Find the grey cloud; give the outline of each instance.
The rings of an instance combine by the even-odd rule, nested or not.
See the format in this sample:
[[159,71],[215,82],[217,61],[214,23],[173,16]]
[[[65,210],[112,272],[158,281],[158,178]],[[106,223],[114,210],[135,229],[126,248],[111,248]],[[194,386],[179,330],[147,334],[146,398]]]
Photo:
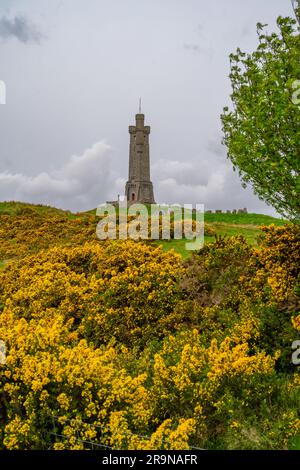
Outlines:
[[178,184],[185,184],[186,186],[201,185],[206,186],[208,183],[211,171],[211,164],[208,159],[200,158],[195,161],[182,161],[161,159],[154,163],[152,167],[152,173],[155,180],[165,180],[172,179],[176,180]]
[[[0,200],[19,199],[41,202],[77,210],[94,207],[100,202],[114,198],[123,192],[127,175],[128,143],[127,125],[132,123],[139,95],[143,97],[147,124],[152,125],[151,144],[151,167],[156,201],[205,202],[209,208],[247,207],[255,211],[266,211],[265,206],[248,190],[243,189],[230,161],[226,159],[226,148],[221,146],[220,116],[223,106],[228,105],[230,90],[228,54],[240,46],[242,50],[253,51],[257,48],[256,21],[269,22],[271,32],[275,27],[276,16],[291,14],[291,3],[277,0],[243,2],[236,0],[209,2],[171,0],[148,2],[133,0],[129,2],[71,1],[54,0],[47,2],[29,0],[23,3],[21,18],[16,1],[1,0],[0,27],[0,41],[9,40],[8,47],[1,47],[1,79],[5,80],[9,89],[8,105],[1,108]],[[104,135],[115,149],[113,155],[105,151],[85,172],[82,160],[64,163],[67,157],[86,148],[86,142],[98,142]],[[50,31],[49,38],[39,47],[19,47],[41,39],[41,31]]]
[[212,47],[210,46],[201,47],[201,46],[195,43],[185,43],[183,46],[185,50],[196,54],[201,54],[205,55],[211,60],[214,54],[214,51]]
[[197,32],[201,34],[202,34],[204,29],[204,25],[203,23],[199,23],[197,26]]
[[223,194],[227,179],[228,168],[223,164],[216,169],[212,170],[209,159],[201,159],[192,162],[172,161],[162,159],[153,165],[153,178],[156,183],[155,188],[159,195],[159,200],[167,200],[173,203],[202,203],[217,202],[218,197]]
[[90,209],[105,201],[111,190],[114,195],[115,186],[119,181],[110,167],[110,147],[101,141],[88,148],[81,156],[73,155],[61,169],[51,172],[43,172],[34,176],[30,176],[19,173],[14,174],[7,172],[0,173],[0,199],[25,200],[28,202],[40,202],[52,205],[58,204],[61,208],[66,208],[76,210],[81,210]]
[[241,35],[242,37],[246,37],[250,36],[252,32],[250,27],[248,26],[250,25],[244,25],[244,26],[241,31]]
[[[219,149],[215,157],[211,154],[192,162],[172,161],[161,159],[153,165],[153,175],[155,194],[157,200],[170,203],[189,204],[204,204],[206,208],[214,210],[219,209],[223,210],[247,207],[250,212],[261,212],[276,215],[275,211],[268,207],[254,196],[250,188],[244,189],[237,175],[231,169],[231,164],[227,160],[217,161],[219,158]],[[211,150],[213,153],[214,147],[212,142]]]
[[[185,43],[183,44],[183,48],[187,51],[193,52],[196,53],[201,53],[205,51],[205,49],[195,42],[190,42],[192,43]],[[196,28],[196,32],[199,37],[202,38],[203,38],[203,34],[204,26],[203,24],[198,24]]]
[[17,15],[13,18],[4,17],[0,18],[0,38],[5,39],[15,38],[24,43],[39,43],[44,36],[32,22],[26,17],[22,15]]
[[[112,169],[110,154],[112,148],[103,142],[98,142],[79,156],[75,155],[71,157],[63,167],[58,170],[50,172],[42,172],[34,176],[30,176],[20,173],[4,172],[0,173],[0,200],[21,200],[29,202],[55,205],[59,207],[76,211],[90,209],[107,200],[115,199],[117,194],[124,194],[125,179]],[[210,157],[191,162],[161,159],[153,165],[152,170],[156,200],[163,202],[185,204],[205,204],[206,209],[229,209],[247,207],[251,211],[269,212],[263,203],[258,203],[257,198],[248,190],[243,189],[237,176],[232,173],[229,162],[211,166]]]
[[226,156],[227,149],[226,149],[225,145],[222,144],[222,138],[221,135],[219,140],[209,140],[206,146],[207,150],[213,154],[218,157],[222,157],[222,158]]
[[201,48],[198,44],[194,44],[190,43],[192,44],[184,44],[184,48],[185,50],[194,52],[199,53],[203,50]]

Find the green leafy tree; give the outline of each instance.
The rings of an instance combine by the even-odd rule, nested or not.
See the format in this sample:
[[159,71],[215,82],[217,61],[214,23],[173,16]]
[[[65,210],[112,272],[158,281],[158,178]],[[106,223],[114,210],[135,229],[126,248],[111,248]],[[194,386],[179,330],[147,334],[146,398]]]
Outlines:
[[[279,17],[277,20],[278,32],[269,34],[266,30],[266,25],[258,23],[257,28],[259,43],[257,50],[248,55],[238,48],[235,54],[230,54],[232,92],[231,97],[233,109],[225,108],[221,117],[224,131],[224,142],[228,149],[228,156],[234,165],[234,169],[238,169],[244,185],[251,184],[256,194],[263,200],[274,207],[279,213],[294,221],[300,221],[300,27],[295,19]],[[300,14],[299,2],[295,6],[295,13],[299,19]]]

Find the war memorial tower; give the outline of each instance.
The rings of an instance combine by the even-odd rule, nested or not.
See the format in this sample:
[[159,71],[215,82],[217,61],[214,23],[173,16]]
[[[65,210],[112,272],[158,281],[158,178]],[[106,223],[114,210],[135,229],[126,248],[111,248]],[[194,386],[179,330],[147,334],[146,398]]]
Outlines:
[[150,126],[145,126],[144,123],[145,116],[141,112],[141,104],[140,107],[139,112],[136,116],[136,122],[135,126],[129,126],[130,141],[129,154],[129,175],[125,190],[125,194],[129,204],[138,203],[144,203],[155,204],[153,185],[150,179],[150,159],[149,144]]

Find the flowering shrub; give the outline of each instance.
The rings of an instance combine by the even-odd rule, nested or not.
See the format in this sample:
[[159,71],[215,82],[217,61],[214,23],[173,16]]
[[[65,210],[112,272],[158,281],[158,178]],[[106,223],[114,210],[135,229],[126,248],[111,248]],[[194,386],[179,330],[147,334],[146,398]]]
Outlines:
[[[75,219],[61,225],[61,232],[66,231],[67,246],[59,235],[59,227],[45,227],[46,237],[35,238],[28,232],[22,245],[13,252],[2,252],[3,258],[16,257],[0,273],[0,339],[6,343],[6,363],[0,366],[0,449],[90,449],[90,442],[119,449],[187,449],[191,446],[210,448],[287,448],[300,431],[300,413],[299,374],[290,364],[291,344],[300,329],[299,299],[299,229],[293,226],[264,228],[260,248],[250,248],[243,238],[218,238],[183,264],[179,256],[150,244],[132,241],[82,242],[95,222],[91,217],[86,224]],[[20,237],[16,228],[15,238]]]
[[252,260],[251,267],[253,270],[253,277],[250,284],[253,288],[253,294],[258,297],[271,301],[276,300],[277,303],[288,305],[295,306],[297,302],[295,297],[299,297],[300,269],[300,231],[299,226],[290,224],[282,227],[277,227],[273,225],[262,227],[263,234],[261,238],[261,247],[256,250]]
[[176,280],[180,271],[180,257],[173,252],[166,253],[159,247],[153,248],[148,245],[131,241],[115,242],[101,244],[96,243],[72,248],[54,248],[11,264],[0,275],[0,289],[2,300],[17,318],[29,319],[37,317],[50,320],[61,314],[65,321],[71,321],[74,329],[80,337],[92,340],[96,344],[106,343],[114,337],[122,343],[139,345],[146,342],[149,338],[162,337],[173,327],[177,327],[171,317],[176,303],[181,296]]
[[226,238],[219,237],[213,246],[208,245],[198,254],[186,262],[186,270],[183,274],[181,282],[182,287],[190,299],[190,308],[197,324],[202,328],[205,336],[209,338],[223,338],[225,334],[237,336],[237,332],[254,346],[271,354],[278,349],[282,353],[277,365],[286,369],[291,369],[290,352],[291,345],[295,337],[295,329],[298,325],[300,301],[299,291],[300,261],[300,228],[293,225],[279,227],[271,226],[262,228],[261,244],[258,248],[250,247],[242,237]]
[[20,258],[30,254],[36,253],[42,249],[47,249],[56,245],[60,246],[67,245],[73,246],[83,244],[87,241],[96,239],[96,226],[97,220],[95,216],[88,214],[79,217],[71,216],[64,212],[47,211],[46,214],[35,211],[26,206],[23,208],[21,207],[14,216],[0,212],[0,260],[8,260],[14,258]]
[[[0,260],[19,259],[31,254],[35,254],[44,249],[48,249],[55,246],[79,246],[97,240],[96,229],[101,217],[96,216],[94,212],[86,213],[73,214],[69,212],[47,207],[30,205],[19,203],[9,203],[10,210],[5,211],[0,209]],[[128,224],[122,224],[119,226],[117,217],[117,224],[113,238],[118,237],[120,229],[125,232],[128,228]],[[143,237],[151,241],[151,219],[149,218],[147,227]],[[214,236],[215,232],[214,228],[206,223],[204,229],[205,235]],[[171,216],[170,231],[170,238],[174,239],[174,221]],[[158,227],[159,237],[162,238],[162,221],[160,217]],[[194,233],[196,229],[196,223],[194,219],[190,225]],[[132,223],[135,218],[134,216],[128,216],[128,220]],[[111,220],[107,217],[106,221]],[[140,233],[143,234],[142,228]]]

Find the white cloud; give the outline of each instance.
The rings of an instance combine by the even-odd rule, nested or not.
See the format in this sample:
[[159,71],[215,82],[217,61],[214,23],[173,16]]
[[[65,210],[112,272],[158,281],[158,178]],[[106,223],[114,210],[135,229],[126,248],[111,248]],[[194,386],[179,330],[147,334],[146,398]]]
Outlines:
[[[216,162],[216,166],[212,167],[212,163],[210,159],[206,158],[200,158],[196,160],[184,161],[161,159],[156,162],[152,165],[152,173],[155,179],[163,180],[173,178],[180,184],[190,186],[201,186],[205,187],[209,184],[209,180],[213,175],[226,172],[228,165],[225,158],[223,162]],[[217,171],[213,171],[215,167]]]
[[153,165],[153,172],[154,188],[156,200],[162,202],[186,204],[204,204],[206,208],[214,210],[219,209],[224,210],[231,209],[237,209],[247,207],[249,212],[260,212],[275,215],[275,211],[267,206],[255,196],[250,188],[245,190],[242,186],[237,174],[233,173],[229,162],[224,159],[221,163],[215,152],[215,156],[211,155],[212,162],[209,158],[186,162],[162,159],[157,162]]
[[[82,155],[73,155],[60,169],[49,172],[42,172],[34,176],[17,173],[4,172],[0,174],[0,200],[17,200],[35,203],[42,203],[76,211],[90,209],[108,200],[117,200],[117,194],[123,195],[126,181],[124,177],[114,171],[112,162],[111,147],[103,142],[97,142],[91,147],[85,150]],[[233,174],[230,163],[219,159],[215,151],[215,156],[187,162],[174,160],[161,159],[153,164],[152,173],[156,202],[187,204],[205,204],[206,209],[230,209],[247,207],[249,211],[256,212],[275,213],[255,197],[250,189],[244,190],[237,175]],[[213,165],[211,160],[216,159]]]
[[106,200],[107,196],[113,196],[115,184],[118,180],[110,167],[110,154],[111,147],[103,142],[98,142],[86,150],[81,156],[73,155],[61,169],[51,172],[45,172],[32,176],[25,175],[20,173],[14,174],[8,172],[0,173],[0,199],[13,200],[24,200],[29,202],[44,203],[70,209],[77,210],[89,209]]
[[[226,175],[224,171],[224,165],[216,171],[210,172],[202,166],[190,162],[168,161],[161,160],[154,168],[154,172],[157,176],[156,192],[161,200],[173,203],[198,203],[213,204],[218,199],[218,195],[224,195],[224,188],[226,179]],[[162,169],[159,171],[158,166]]]

